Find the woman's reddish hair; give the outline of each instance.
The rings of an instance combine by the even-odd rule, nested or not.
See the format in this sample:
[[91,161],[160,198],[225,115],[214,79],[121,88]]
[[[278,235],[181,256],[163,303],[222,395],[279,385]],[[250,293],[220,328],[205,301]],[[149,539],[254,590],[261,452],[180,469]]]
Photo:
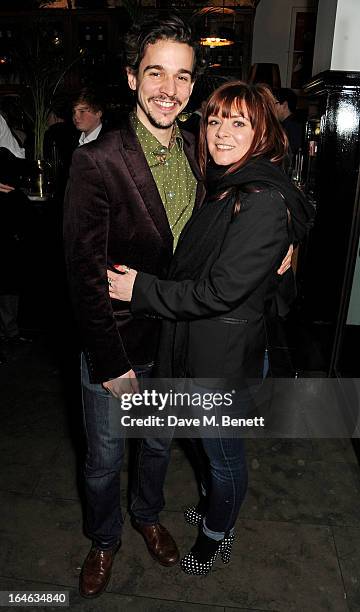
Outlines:
[[280,165],[286,155],[288,148],[288,139],[277,117],[275,109],[275,99],[267,85],[259,84],[251,85],[241,81],[234,81],[225,84],[215,90],[208,100],[203,111],[200,127],[199,148],[199,162],[201,171],[204,177],[209,156],[206,138],[208,120],[209,116],[219,116],[227,118],[234,114],[243,114],[245,106],[254,134],[253,140],[247,153],[238,161],[231,165],[225,174],[230,174],[235,172],[252,158],[265,156],[276,165]]

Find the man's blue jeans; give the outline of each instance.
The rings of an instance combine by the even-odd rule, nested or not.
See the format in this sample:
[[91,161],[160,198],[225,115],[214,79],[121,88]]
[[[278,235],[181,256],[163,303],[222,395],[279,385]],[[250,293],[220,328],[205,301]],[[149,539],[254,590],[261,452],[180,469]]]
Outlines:
[[[112,411],[119,411],[119,402],[99,384],[92,384],[89,380],[88,370],[84,356],[81,356],[81,367],[84,427],[87,443],[87,452],[84,471],[85,479],[86,509],[86,532],[96,546],[103,550],[112,548],[120,542],[123,520],[120,504],[120,475],[125,449],[126,432],[112,432],[114,420]],[[136,465],[134,471],[131,495],[131,515],[140,522],[152,524],[158,522],[158,516],[164,506],[163,487],[170,456],[171,439],[144,439],[139,441]],[[133,367],[138,377],[149,375],[152,365]]]

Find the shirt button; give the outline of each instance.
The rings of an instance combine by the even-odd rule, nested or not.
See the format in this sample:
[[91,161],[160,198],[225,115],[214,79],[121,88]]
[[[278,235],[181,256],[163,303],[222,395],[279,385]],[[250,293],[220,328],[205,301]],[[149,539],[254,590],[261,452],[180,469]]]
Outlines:
[[175,195],[175,193],[173,192],[169,192],[168,195],[168,196],[171,200]]

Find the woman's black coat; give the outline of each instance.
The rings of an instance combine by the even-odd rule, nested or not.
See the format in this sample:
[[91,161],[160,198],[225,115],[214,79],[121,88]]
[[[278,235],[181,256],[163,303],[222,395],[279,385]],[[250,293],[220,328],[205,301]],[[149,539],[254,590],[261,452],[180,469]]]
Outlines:
[[222,200],[211,200],[205,203],[199,211],[194,214],[182,233],[170,270],[168,280],[160,280],[151,274],[139,273],[135,282],[131,307],[134,316],[159,316],[164,318],[158,354],[157,375],[164,377],[194,377],[238,380],[247,377],[261,377],[266,343],[266,331],[264,321],[265,302],[275,294],[279,278],[276,271],[289,247],[288,214],[284,198],[277,189],[266,188],[258,192],[240,194],[240,211],[234,215],[235,196],[229,196]]

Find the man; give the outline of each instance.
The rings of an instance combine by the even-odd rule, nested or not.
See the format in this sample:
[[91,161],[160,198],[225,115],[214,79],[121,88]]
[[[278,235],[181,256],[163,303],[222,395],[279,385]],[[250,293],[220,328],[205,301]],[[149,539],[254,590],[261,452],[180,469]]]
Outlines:
[[73,122],[77,130],[81,130],[81,134],[79,140],[79,146],[90,142],[97,139],[102,129],[102,119],[104,111],[104,106],[95,92],[88,88],[83,88],[77,96],[73,104]]
[[[120,125],[119,130],[105,134],[96,142],[77,149],[74,154],[65,203],[64,233],[66,258],[71,295],[82,338],[83,351],[82,376],[85,427],[88,446],[85,473],[87,507],[86,530],[94,545],[84,563],[80,578],[80,593],[87,598],[97,596],[106,588],[114,556],[119,546],[123,519],[121,514],[119,477],[125,441],[114,438],[109,425],[112,395],[118,397],[125,390],[136,387],[136,374],[149,370],[157,349],[158,322],[151,319],[133,322],[126,304],[109,301],[106,267],[122,263],[162,276],[166,274],[176,240],[195,206],[201,203],[204,188],[198,183],[192,136],[182,135],[174,120],[185,107],[191,94],[197,66],[197,48],[188,26],[178,17],[174,17],[132,28],[126,43],[128,84],[137,96],[136,111]],[[177,564],[179,556],[175,542],[159,521],[159,513],[164,505],[162,489],[169,458],[169,440],[141,440],[132,492],[131,507],[133,525],[143,535],[151,555],[164,566]],[[90,110],[76,104],[74,110],[89,117]]]
[[297,104],[297,96],[291,89],[285,88],[281,88],[275,92],[276,101],[276,109],[278,118],[287,134],[292,157],[293,155],[294,157],[302,146],[303,138],[303,127],[301,123],[297,121],[295,115]]
[[[148,373],[156,354],[159,323],[153,318],[133,321],[127,305],[109,299],[106,268],[121,263],[164,277],[180,232],[204,196],[194,157],[193,135],[181,133],[175,121],[188,102],[197,70],[198,48],[187,25],[176,15],[163,20],[133,27],[126,40],[128,86],[136,93],[136,110],[120,124],[119,131],[109,132],[93,143],[77,149],[74,154],[65,204],[64,236],[70,290],[81,333],[83,346],[82,377],[85,428],[88,446],[85,473],[87,507],[86,530],[94,545],[84,563],[80,578],[80,593],[87,598],[97,596],[106,588],[115,554],[120,544],[122,521],[120,506],[120,473],[125,441],[115,437],[111,430],[112,396],[120,397],[123,392],[136,388],[136,376]],[[151,556],[164,566],[176,565],[179,555],[175,542],[159,521],[159,514],[164,507],[163,486],[169,459],[170,440],[145,439],[140,442],[131,495],[131,511],[133,526],[143,535]]]
[[[13,186],[19,182],[20,176],[28,165],[25,159],[25,150],[21,145],[15,130],[11,127],[11,123],[5,111],[5,103],[3,99],[0,115],[0,260],[0,365],[6,363],[6,357],[1,347],[2,343],[19,344],[30,341],[21,336],[18,324],[19,292],[20,288],[17,281],[14,277],[14,270],[21,259],[23,230],[25,226],[24,215],[28,198],[19,190]],[[11,181],[14,185],[9,184]]]

